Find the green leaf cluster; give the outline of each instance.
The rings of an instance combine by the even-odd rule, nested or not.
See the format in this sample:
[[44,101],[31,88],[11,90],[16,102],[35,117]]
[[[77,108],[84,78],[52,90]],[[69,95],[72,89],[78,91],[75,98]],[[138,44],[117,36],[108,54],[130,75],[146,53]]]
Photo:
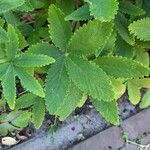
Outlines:
[[[150,59],[148,50],[150,47],[150,6],[148,0],[135,0],[135,2],[128,0],[87,0],[75,2],[74,0],[37,0],[36,2],[33,0],[0,0],[0,79],[2,87],[1,99],[4,110],[0,116],[0,134],[5,135],[15,130],[28,126],[32,122],[36,128],[40,127],[45,117],[45,113],[48,111],[50,115],[54,115],[63,121],[78,107],[82,107],[86,101],[88,97],[99,113],[109,122],[115,125],[119,125],[120,121],[119,115],[118,100],[127,90],[130,102],[135,105],[139,104],[140,108],[145,108],[150,106],[150,78],[149,80],[150,70],[149,65]],[[140,95],[143,87],[146,91],[143,97]]]

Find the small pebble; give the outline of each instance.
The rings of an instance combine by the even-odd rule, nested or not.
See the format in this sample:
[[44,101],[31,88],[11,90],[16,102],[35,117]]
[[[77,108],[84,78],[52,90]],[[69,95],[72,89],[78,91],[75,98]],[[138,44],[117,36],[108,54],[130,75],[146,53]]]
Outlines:
[[77,137],[78,141],[86,139],[85,138],[84,136],[81,132],[80,135],[79,133]]
[[75,129],[75,127],[72,127],[71,130],[74,131]]

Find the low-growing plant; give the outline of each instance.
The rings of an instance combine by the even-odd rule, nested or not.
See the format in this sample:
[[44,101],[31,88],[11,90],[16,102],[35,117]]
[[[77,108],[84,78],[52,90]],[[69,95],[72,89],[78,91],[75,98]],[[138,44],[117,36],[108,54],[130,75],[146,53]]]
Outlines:
[[[118,99],[124,94],[127,88],[130,102],[135,105],[139,104],[142,109],[150,106],[150,93],[149,89],[141,99],[141,88],[150,89],[150,80],[149,55],[148,48],[150,48],[150,10],[148,0],[138,0],[132,1],[118,0],[87,0],[81,1],[67,0],[37,0],[37,4],[32,0],[16,0],[12,1],[8,0],[1,0],[0,5],[0,11],[1,15],[0,22],[0,77],[2,88],[2,94],[1,98],[3,103],[0,106],[3,112],[0,118],[0,134],[5,135],[9,132],[25,127],[32,121],[37,129],[42,125],[47,110],[50,115],[54,115],[62,121],[66,119],[77,107],[82,107],[89,96],[96,109],[108,122],[118,126],[120,122],[119,116]],[[19,91],[23,89],[23,93]]]

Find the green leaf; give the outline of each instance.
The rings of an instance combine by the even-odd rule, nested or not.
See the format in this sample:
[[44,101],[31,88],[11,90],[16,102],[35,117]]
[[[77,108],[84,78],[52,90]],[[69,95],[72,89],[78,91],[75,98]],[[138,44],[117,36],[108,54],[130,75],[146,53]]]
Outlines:
[[16,104],[15,109],[22,109],[27,108],[33,105],[36,97],[38,96],[31,94],[33,93],[28,93],[26,94],[25,94],[21,96],[16,100]]
[[30,0],[30,2],[35,9],[39,9],[45,6],[45,5],[44,1],[46,0],[42,1],[44,0],[35,0],[37,1],[33,0]]
[[127,84],[128,82],[127,86],[128,84],[128,93],[130,102],[135,105],[139,103],[141,99],[141,94],[140,89],[143,88],[150,88],[150,78],[145,78],[141,79],[137,78],[138,79],[133,79],[128,81]]
[[106,120],[107,121],[115,125],[119,125],[120,123],[119,118],[119,114],[118,105],[116,101],[108,102],[103,101],[99,101],[95,99],[92,99],[92,101],[93,105],[97,108],[95,109],[100,112],[100,113]]
[[16,8],[22,5],[25,1],[26,0],[1,0],[0,3],[0,13],[3,13]]
[[89,6],[90,5],[86,4],[82,6],[67,16],[65,18],[66,21],[70,20],[79,21],[88,20],[92,18],[91,14],[90,16]]
[[42,42],[44,43],[38,43],[34,45],[32,45],[29,49],[27,53],[40,54],[47,55],[54,58],[54,59],[58,59],[62,54],[62,52],[57,48],[53,45],[46,42]]
[[145,94],[142,99],[141,103],[140,104],[140,108],[143,108],[141,109],[146,108],[150,106],[150,88]]
[[7,23],[8,24],[10,24],[14,27],[19,27],[17,26],[21,25],[20,18],[11,11],[7,11],[9,12],[5,12],[3,15]]
[[7,32],[0,26],[0,43],[3,42],[7,41],[8,40],[7,36]]
[[144,48],[136,46],[136,51],[135,60],[141,63],[145,66],[149,67],[150,63],[150,59],[149,54]]
[[136,40],[137,45],[138,45],[144,48],[150,49],[150,41],[144,41]]
[[105,71],[108,75],[118,78],[130,78],[139,77],[148,76],[150,74],[150,70],[149,68],[144,66],[138,62],[134,61],[130,59],[128,59],[124,57],[118,57],[109,56],[105,57],[98,57],[95,61],[97,65],[100,65],[98,66],[104,70],[102,71]]
[[134,38],[130,34],[128,30],[129,22],[125,16],[123,14],[119,13],[118,13],[115,19],[115,23],[116,29],[121,37],[124,39],[122,40],[125,40],[128,44],[133,45],[135,44],[135,42]]
[[116,32],[115,31],[111,33],[111,34],[107,39],[106,41],[105,39],[105,42],[103,46],[96,52],[96,57],[100,56],[99,55],[103,56],[106,55],[113,54],[115,48],[116,36]]
[[34,9],[34,8],[31,3],[30,0],[26,0],[24,4],[17,8],[18,11],[29,12],[29,11],[33,11]]
[[142,3],[142,7],[145,11],[146,13],[145,17],[146,16],[150,17],[150,5],[149,0],[143,0]]
[[38,98],[36,99],[35,100],[35,104],[34,102],[32,113],[33,113],[32,118],[33,116],[33,123],[36,129],[39,129],[42,124],[44,120],[45,114],[45,103],[44,99]]
[[8,25],[8,40],[6,46],[6,52],[7,58],[11,60],[14,59],[17,52],[19,48],[19,41],[18,36],[15,29],[12,25]]
[[[0,79],[2,79],[2,78],[5,74],[9,66],[9,64],[7,63],[3,63],[1,64],[0,62]],[[1,60],[0,59],[0,61],[1,61]]]
[[107,39],[108,38],[110,37],[110,33],[111,35],[113,28],[112,30],[113,25],[110,23],[103,23],[98,20],[92,20],[94,21],[89,21],[88,24],[83,25],[83,27],[81,27],[75,32],[70,41],[68,45],[68,51],[74,54],[79,55],[86,55],[95,54],[96,51],[101,47],[102,47]]
[[103,22],[110,21],[115,18],[115,16],[117,13],[118,8],[118,4],[119,4],[117,0],[84,0],[84,1],[89,3],[91,15]]
[[117,38],[116,43],[115,47],[116,45],[116,49],[115,54],[119,56],[130,58],[133,58],[135,53],[136,49],[134,46],[130,45],[118,35]]
[[118,100],[125,92],[126,88],[124,84],[123,84],[121,80],[113,78],[111,78],[111,80],[113,88],[115,95],[115,99]]
[[137,87],[142,88],[142,87],[145,88],[150,88],[150,78],[144,78],[142,79],[136,78],[128,81],[133,83],[132,84],[136,85]]
[[3,27],[5,23],[5,21],[1,16],[0,18],[0,26]]
[[135,105],[139,103],[141,98],[140,88],[135,84],[132,82],[128,81],[128,93],[130,102]]
[[49,27],[50,34],[52,39],[53,43],[62,50],[65,51],[67,43],[70,38],[72,34],[71,29],[70,22],[64,20],[64,16],[65,17],[62,11],[54,5],[50,5],[48,13],[48,20],[50,24]]
[[16,32],[18,36],[19,42],[19,49],[21,49],[21,50],[28,46],[28,44],[25,38],[21,32],[19,31],[21,30],[16,29]]
[[56,0],[56,6],[61,9],[64,13],[66,15],[70,14],[74,9],[75,7],[75,1],[73,0],[66,0],[68,1],[64,0]]
[[42,55],[30,54],[22,54],[24,55],[19,55],[19,56],[15,58],[14,63],[16,66],[25,67],[40,67],[48,65],[55,62],[55,60],[53,58],[46,55]]
[[6,100],[10,108],[13,109],[15,108],[16,92],[15,77],[14,69],[12,65],[10,65],[6,71],[6,72],[2,79],[2,84],[4,97]]
[[55,113],[62,105],[65,99],[67,92],[69,84],[69,79],[65,69],[64,63],[65,63],[64,57],[61,57],[61,58],[57,60],[55,64],[54,63],[50,69],[49,69],[46,81],[46,86],[45,88],[46,92],[46,96],[45,98],[47,110],[48,110],[50,114],[55,114]]
[[68,88],[67,93],[65,97],[64,101],[62,105],[59,109],[55,114],[55,115],[59,116],[59,119],[63,121],[64,120],[73,112],[80,102],[83,96],[82,92],[71,82],[70,83],[70,84]]
[[12,121],[12,123],[14,126],[23,128],[27,126],[29,122],[31,117],[31,113],[29,112],[22,112],[19,116]]
[[146,18],[144,18],[140,20],[135,21],[129,25],[129,29],[130,33],[137,37],[139,39],[145,41],[150,41],[150,18],[148,17]]
[[145,11],[141,8],[135,5],[128,1],[121,1],[119,7],[120,5],[120,11],[127,14],[134,16],[140,16],[145,14]]
[[21,81],[21,83],[25,89],[26,89],[34,94],[38,96],[43,97],[45,96],[45,94],[42,87],[38,81],[39,80],[37,80],[31,75],[26,71],[23,69],[19,67],[20,68],[16,67],[15,66],[15,70],[17,74],[17,75]]
[[93,63],[91,63],[86,60],[84,60],[80,58],[72,56],[68,56],[67,58],[66,56],[66,63],[67,71],[71,80],[72,80],[79,89],[87,94],[88,94],[94,98],[100,100],[104,99],[104,101],[112,101],[114,98],[114,93],[112,89],[111,80],[110,82],[109,78],[102,69],[101,69]]
[[2,136],[4,136],[9,135],[7,134],[15,130],[16,128],[10,124],[8,123],[4,123],[0,124],[0,135]]

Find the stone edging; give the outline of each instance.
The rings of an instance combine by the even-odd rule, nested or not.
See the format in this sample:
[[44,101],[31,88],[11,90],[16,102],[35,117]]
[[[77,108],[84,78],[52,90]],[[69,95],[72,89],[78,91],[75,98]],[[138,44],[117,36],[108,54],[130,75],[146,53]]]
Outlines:
[[[137,150],[138,148],[136,145],[132,144],[126,145],[126,144],[123,139],[123,133],[128,133],[128,136],[129,140],[134,141],[135,141],[138,137],[142,144],[150,144],[150,109],[146,109],[148,110],[144,110],[137,114],[123,121],[120,127],[111,127],[105,130],[86,140],[76,145],[69,149],[70,150],[115,150],[119,149],[126,150]],[[149,134],[144,136],[143,136],[144,134]],[[149,148],[146,150],[150,150],[150,146]],[[140,138],[141,136],[141,140]]]

